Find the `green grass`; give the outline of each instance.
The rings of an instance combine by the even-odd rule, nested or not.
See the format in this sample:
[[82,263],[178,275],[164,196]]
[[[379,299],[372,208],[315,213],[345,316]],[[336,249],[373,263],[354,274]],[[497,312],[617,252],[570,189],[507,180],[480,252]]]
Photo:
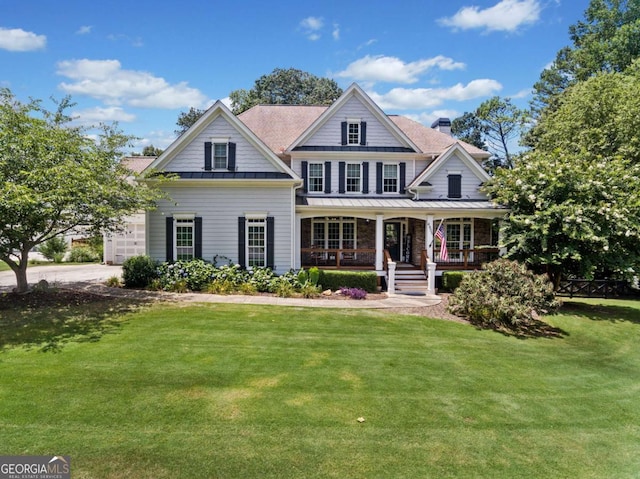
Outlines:
[[74,478],[171,478],[176,477],[259,478],[633,478],[640,474],[640,302],[627,301],[573,301],[559,314],[547,319],[556,334],[552,337],[520,339],[458,323],[372,312],[232,305],[152,305],[139,310],[109,301],[49,306],[48,310],[16,308],[2,311],[0,369],[0,447],[2,455],[70,454]]

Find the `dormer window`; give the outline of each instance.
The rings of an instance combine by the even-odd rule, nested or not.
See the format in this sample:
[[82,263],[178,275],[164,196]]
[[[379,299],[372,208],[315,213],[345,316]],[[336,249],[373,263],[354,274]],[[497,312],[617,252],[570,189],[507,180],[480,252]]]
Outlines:
[[344,146],[366,146],[366,122],[359,119],[348,119],[341,123],[341,144]]
[[235,171],[236,167],[236,144],[229,141],[229,138],[212,138],[212,141],[205,142],[205,156],[204,169],[205,171],[216,170],[224,170]]
[[360,122],[350,121],[348,124],[348,130],[347,145],[360,145]]
[[454,198],[452,199],[462,198],[462,185],[461,181],[462,177],[461,172],[448,172],[448,198]]
[[214,148],[213,155],[213,169],[227,169],[228,151],[228,143],[214,143],[213,148]]

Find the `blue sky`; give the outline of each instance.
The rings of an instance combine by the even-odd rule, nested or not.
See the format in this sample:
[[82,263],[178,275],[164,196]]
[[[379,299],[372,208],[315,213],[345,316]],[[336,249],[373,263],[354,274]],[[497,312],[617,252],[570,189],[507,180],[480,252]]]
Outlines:
[[238,88],[250,89],[256,79],[276,68],[295,68],[335,79],[342,88],[357,81],[387,113],[403,114],[429,125],[437,116],[456,117],[494,95],[509,97],[523,108],[531,98],[531,88],[559,49],[570,44],[568,27],[582,19],[590,0],[453,0],[442,2],[427,0],[314,1],[308,2],[274,1],[156,1],[0,0],[0,87],[8,87],[19,99],[71,96],[77,104],[73,110],[78,122],[118,121],[121,129],[140,138],[133,149],[139,151],[148,143],[164,149],[173,140],[178,114],[191,106],[204,108]]

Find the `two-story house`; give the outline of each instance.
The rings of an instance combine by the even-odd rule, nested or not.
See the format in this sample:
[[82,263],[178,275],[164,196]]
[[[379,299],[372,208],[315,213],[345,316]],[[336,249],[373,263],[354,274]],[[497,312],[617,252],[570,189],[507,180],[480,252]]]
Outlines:
[[[385,114],[357,84],[352,84],[332,106],[259,105],[235,117],[221,101],[216,103],[148,168],[174,173],[177,178],[161,185],[171,199],[160,201],[156,210],[147,213],[147,253],[158,260],[225,257],[246,267],[269,266],[279,273],[312,265],[328,268],[369,268],[383,274],[387,260],[419,265],[427,258],[438,263],[438,271],[448,267],[471,268],[487,257],[488,247],[497,243],[491,220],[503,217],[504,210],[497,208],[479,188],[489,178],[480,163],[489,153],[450,137],[450,121],[441,118],[431,129],[406,117]],[[441,224],[449,256],[440,258],[440,239],[434,234]]]

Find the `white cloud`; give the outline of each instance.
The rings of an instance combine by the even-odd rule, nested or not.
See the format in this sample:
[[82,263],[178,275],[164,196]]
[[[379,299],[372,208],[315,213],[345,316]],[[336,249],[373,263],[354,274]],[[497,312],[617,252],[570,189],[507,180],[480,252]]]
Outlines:
[[32,32],[28,32],[21,29],[6,29],[0,27],[0,49],[4,49],[10,51],[30,51],[42,49],[46,46],[46,35],[38,35]]
[[145,137],[134,141],[132,147],[132,151],[140,152],[147,146],[153,146],[164,150],[172,143],[176,140],[176,136],[174,132],[158,130],[159,131],[152,131],[145,135]]
[[133,122],[136,118],[135,114],[128,113],[120,107],[109,107],[105,108],[101,107],[94,107],[82,110],[74,111],[72,113],[75,123],[88,124],[93,124],[101,122],[107,123],[115,121],[122,122]]
[[77,35],[83,35],[91,33],[93,26],[81,26],[76,32]]
[[445,57],[440,55],[432,58],[419,60],[414,62],[406,63],[398,58],[379,55],[380,56],[370,56],[368,55],[351,63],[344,71],[337,73],[337,77],[345,77],[360,81],[379,81],[401,83],[406,84],[418,82],[418,76],[428,70],[436,68],[447,70],[462,69],[465,67],[464,63],[454,62],[451,58]]
[[461,115],[457,110],[435,110],[431,112],[423,112],[419,114],[409,114],[403,115],[413,120],[428,126],[432,125],[434,121],[440,118],[445,118],[454,119]]
[[489,8],[481,9],[476,6],[463,7],[456,13],[452,17],[442,18],[438,20],[441,25],[463,30],[474,29],[483,29],[488,32],[493,31],[503,31],[514,32],[522,25],[535,23],[539,18],[542,7],[539,0],[501,0],[495,5]]
[[337,41],[338,40],[340,39],[340,28],[339,24],[334,24],[333,27],[332,35],[333,39]]
[[436,107],[447,101],[464,101],[480,97],[492,95],[501,90],[502,86],[499,82],[489,79],[479,79],[469,82],[466,86],[460,83],[448,88],[419,88],[415,89],[395,88],[384,94],[380,94],[373,92],[368,92],[372,99],[384,110],[406,110],[427,109]]
[[527,88],[519,91],[514,94],[509,96],[509,98],[514,99],[519,99],[526,98],[532,94],[532,90],[531,88]]
[[170,84],[164,79],[143,71],[124,70],[118,60],[96,60],[82,59],[62,61],[58,63],[58,74],[72,80],[71,82],[63,82],[58,86],[65,92],[74,95],[84,95],[99,99],[110,105],[117,105],[126,104],[137,107],[174,109],[193,106],[200,107],[207,102],[206,96],[197,89],[188,86],[186,82]]
[[321,37],[320,32],[324,25],[324,18],[311,16],[304,19],[300,22],[299,26],[303,31],[309,40],[316,41]]

